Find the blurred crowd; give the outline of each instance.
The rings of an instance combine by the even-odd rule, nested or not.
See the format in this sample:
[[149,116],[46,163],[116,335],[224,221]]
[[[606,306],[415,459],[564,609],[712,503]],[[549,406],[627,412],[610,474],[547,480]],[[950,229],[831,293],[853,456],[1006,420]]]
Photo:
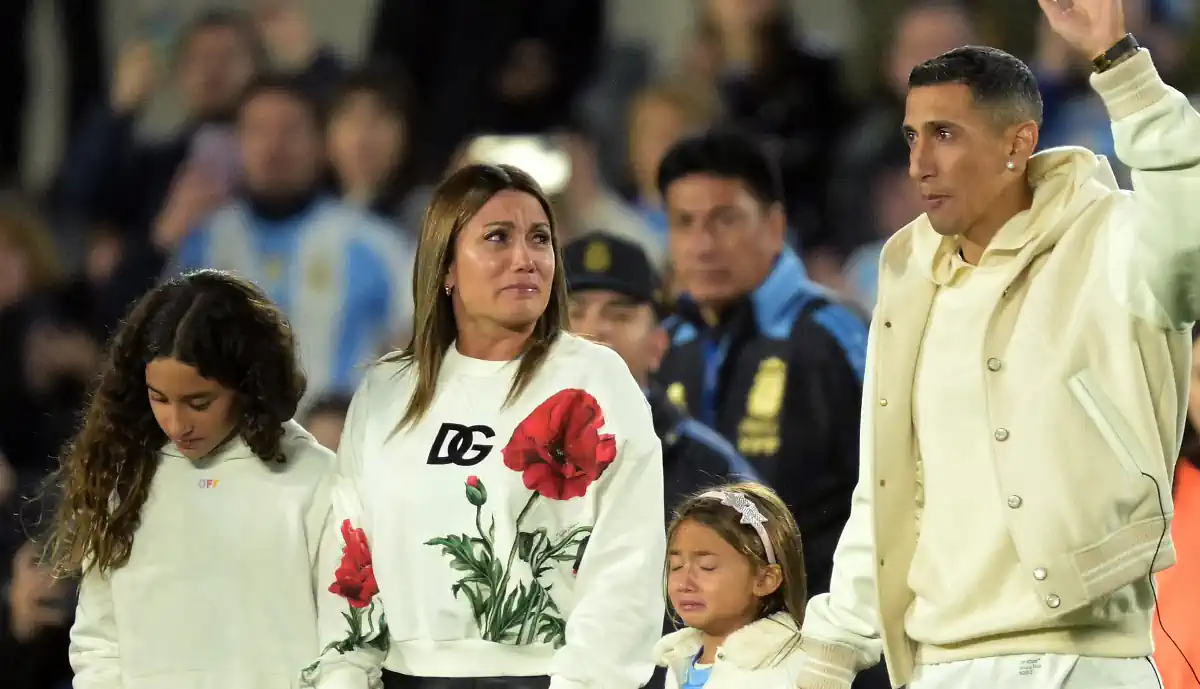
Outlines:
[[[431,188],[449,171],[472,161],[510,162],[530,171],[555,198],[564,242],[601,229],[641,247],[672,288],[666,217],[658,190],[659,162],[680,137],[728,123],[754,135],[781,167],[789,241],[811,279],[869,310],[874,301],[876,258],[885,238],[919,214],[917,191],[907,178],[908,152],[900,131],[908,73],[916,63],[963,44],[986,43],[1016,51],[1036,69],[1047,106],[1041,146],[1079,144],[1112,156],[1108,116],[1087,85],[1087,67],[1036,22],[1036,15],[1005,0],[856,3],[863,15],[887,11],[886,34],[867,39],[875,68],[859,89],[850,77],[852,58],[811,40],[785,0],[691,0],[689,34],[666,42],[684,49],[664,60],[658,46],[615,40],[608,33],[610,7],[601,0],[379,0],[364,59],[353,63],[326,44],[298,2],[265,0],[248,9],[209,9],[120,48],[111,69],[105,68],[100,0],[58,1],[68,70],[66,151],[47,189],[21,189],[22,120],[27,94],[39,87],[26,76],[26,21],[32,2],[11,0],[1,12],[0,64],[11,95],[0,106],[0,177],[9,181],[0,210],[0,516],[20,513],[19,523],[0,526],[0,581],[8,581],[3,636],[22,642],[49,635],[48,650],[62,662],[22,671],[4,659],[0,687],[56,689],[70,683],[63,638],[73,604],[66,589],[39,570],[19,524],[35,523],[40,508],[17,497],[34,495],[72,429],[113,327],[133,300],[164,276],[204,266],[237,271],[260,284],[291,318],[310,383],[301,419],[322,442],[334,447],[363,362],[408,337],[412,254]],[[1191,1],[1129,0],[1129,24],[1171,84],[1187,89]],[[150,99],[165,87],[177,91],[186,115],[170,135],[149,140],[139,134],[138,120]],[[1030,18],[1015,29],[1010,14]]]

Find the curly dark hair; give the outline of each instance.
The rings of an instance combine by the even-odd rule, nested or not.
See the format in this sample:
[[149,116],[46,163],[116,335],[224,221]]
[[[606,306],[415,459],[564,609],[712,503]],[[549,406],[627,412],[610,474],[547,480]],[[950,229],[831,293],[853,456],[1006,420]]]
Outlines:
[[197,271],[155,287],[136,304],[115,335],[109,349],[108,362],[88,405],[81,429],[65,449],[52,482],[58,501],[47,553],[58,575],[69,576],[94,569],[106,572],[126,564],[155,472],[158,454],[168,440],[151,411],[146,390],[145,368],[152,360],[169,356],[196,368],[200,375],[235,391],[239,435],[263,462],[279,463],[286,460],[281,448],[283,424],[294,416],[307,384],[296,357],[294,336],[290,324],[268,297],[252,283],[220,271]]

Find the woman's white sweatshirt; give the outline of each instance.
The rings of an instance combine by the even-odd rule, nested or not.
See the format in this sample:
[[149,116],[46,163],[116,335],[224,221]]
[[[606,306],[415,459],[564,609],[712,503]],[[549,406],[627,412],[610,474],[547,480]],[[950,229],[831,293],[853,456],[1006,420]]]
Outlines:
[[82,579],[70,645],[75,689],[290,689],[297,686],[299,671],[319,649],[316,626],[315,589],[326,584],[314,580],[316,560],[330,505],[329,478],[334,456],[294,422],[287,422],[282,443],[288,462],[274,467],[260,460],[239,438],[199,463],[187,459],[172,445],[163,448],[128,563],[104,576],[94,571]]
[[408,675],[431,677],[551,676],[551,689],[634,689],[650,678],[663,612],[664,517],[661,449],[644,395],[619,356],[606,348],[565,333],[556,341],[542,367],[519,397],[505,404],[518,363],[469,359],[452,346],[445,357],[431,409],[417,424],[395,432],[413,392],[416,371],[396,362],[376,365],[354,397],[338,457],[333,531],[341,534],[327,566],[330,593],[321,606],[323,654],[305,673],[306,684],[324,689],[364,689],[378,686],[381,668]]

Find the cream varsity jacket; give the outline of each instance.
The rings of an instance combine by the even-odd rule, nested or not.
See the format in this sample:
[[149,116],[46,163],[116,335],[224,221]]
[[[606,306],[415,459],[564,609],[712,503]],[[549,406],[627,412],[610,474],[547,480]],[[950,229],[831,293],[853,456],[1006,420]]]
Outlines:
[[[1200,253],[1200,117],[1183,95],[1162,82],[1147,51],[1091,79],[1111,115],[1118,157],[1133,169],[1133,192],[1119,190],[1107,161],[1081,148],[1053,149],[1034,156],[1028,169],[1035,203],[1004,226],[992,246],[1015,253],[1005,289],[995,295],[988,332],[978,358],[987,375],[987,397],[975,413],[987,414],[992,434],[992,462],[1005,499],[1003,515],[1023,568],[1030,573],[1027,593],[1042,605],[1046,629],[1052,632],[1124,586],[1145,586],[1149,574],[1175,562],[1170,536],[1171,482],[1184,419],[1190,360],[1190,324],[1196,320]],[[911,410],[914,369],[937,277],[948,269],[955,242],[936,235],[923,215],[889,240],[881,256],[879,300],[871,329],[862,423],[860,480],[835,558],[831,591],[810,601],[802,631],[815,661],[799,685],[807,689],[847,687],[856,673],[886,657],[894,685],[908,683],[916,661],[914,646],[905,633],[905,614],[913,599],[906,580],[917,539],[921,478]],[[974,656],[1006,653],[1005,641],[971,640],[965,645]],[[957,659],[952,650],[923,662]],[[1063,631],[1056,648],[1069,644],[1070,632]]]

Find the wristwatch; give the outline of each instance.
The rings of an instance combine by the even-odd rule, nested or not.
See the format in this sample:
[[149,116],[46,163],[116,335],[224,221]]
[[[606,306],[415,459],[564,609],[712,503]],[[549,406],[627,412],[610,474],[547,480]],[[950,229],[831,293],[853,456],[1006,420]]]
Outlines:
[[1106,51],[1092,60],[1092,65],[1094,73],[1102,73],[1136,53],[1142,48],[1132,34],[1128,33]]

